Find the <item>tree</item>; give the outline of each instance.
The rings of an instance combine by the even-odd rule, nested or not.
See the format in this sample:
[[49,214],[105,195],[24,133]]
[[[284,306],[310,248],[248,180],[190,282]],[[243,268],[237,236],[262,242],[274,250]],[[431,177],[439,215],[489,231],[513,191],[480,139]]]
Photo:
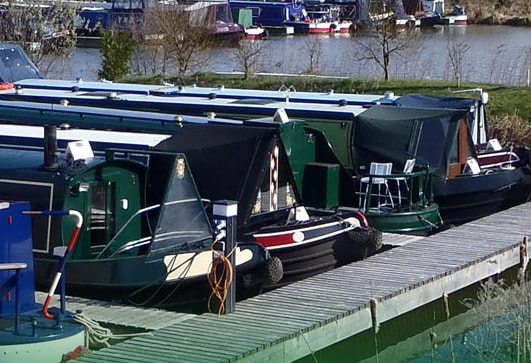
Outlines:
[[[370,61],[374,62],[382,69],[385,80],[389,80],[390,76],[389,68],[391,60],[394,55],[398,56],[406,52],[413,52],[416,46],[418,34],[415,29],[410,27],[403,29],[397,27],[395,16],[387,16],[372,21],[367,27],[364,33],[365,37],[354,36],[353,40],[359,46],[359,50],[354,56],[357,61]],[[385,14],[386,10],[393,7],[387,2],[390,0],[381,0],[383,1],[371,3],[370,13],[379,14]],[[381,10],[376,9],[380,6]]]
[[128,64],[135,47],[135,42],[129,33],[122,30],[115,31],[111,30],[107,30],[102,33],[101,40],[101,47],[100,51],[103,57],[102,64],[102,69],[98,71],[98,76],[101,78],[114,81],[128,74],[129,70]]
[[448,57],[448,61],[454,76],[456,82],[456,86],[460,88],[463,75],[464,59],[465,55],[470,48],[468,44],[464,41],[457,43],[449,40],[447,47]]
[[164,59],[175,62],[178,73],[178,77],[182,80],[187,72],[193,68],[199,68],[207,62],[206,58],[202,57],[204,51],[212,46],[213,42],[213,38],[206,28],[205,23],[205,9],[175,4],[176,5],[154,5],[146,16],[145,25],[149,24],[151,31],[151,39],[156,41],[164,50]]
[[32,0],[28,0],[23,3],[8,1],[0,15],[0,41],[12,43],[19,45],[41,72],[45,73],[52,66],[54,57],[64,57],[70,55],[76,47],[76,38],[73,29],[78,7],[70,5],[64,5],[61,1],[45,4]]
[[244,79],[249,80],[253,75],[266,48],[266,43],[260,40],[256,41],[255,40],[241,39],[238,44],[234,51],[233,56],[234,60],[242,67],[244,74]]
[[309,63],[307,73],[311,74],[315,74],[319,72],[320,59],[323,53],[322,47],[322,43],[320,39],[315,37],[309,37],[307,42],[306,41],[302,50],[304,54],[306,54],[309,58]]

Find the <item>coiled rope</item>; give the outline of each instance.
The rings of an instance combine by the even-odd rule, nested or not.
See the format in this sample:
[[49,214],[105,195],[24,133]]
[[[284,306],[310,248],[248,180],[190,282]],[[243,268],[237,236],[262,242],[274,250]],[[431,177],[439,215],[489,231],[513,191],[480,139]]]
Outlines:
[[227,293],[232,281],[233,269],[228,257],[234,252],[234,249],[226,256],[219,251],[215,250],[214,245],[218,242],[215,239],[211,245],[211,252],[216,256],[212,262],[210,271],[207,276],[209,284],[212,290],[207,302],[209,312],[212,312],[211,306],[212,300],[215,296],[219,302],[219,306],[217,310],[218,315],[222,315],[225,310],[225,302],[227,295]]
[[84,315],[83,313],[78,313],[73,316],[73,320],[85,326],[88,334],[89,346],[90,349],[95,349],[103,347],[108,347],[111,345],[108,340],[115,340],[126,339],[132,337],[146,335],[153,335],[149,332],[143,332],[127,334],[113,334],[110,328],[103,327],[97,322]]

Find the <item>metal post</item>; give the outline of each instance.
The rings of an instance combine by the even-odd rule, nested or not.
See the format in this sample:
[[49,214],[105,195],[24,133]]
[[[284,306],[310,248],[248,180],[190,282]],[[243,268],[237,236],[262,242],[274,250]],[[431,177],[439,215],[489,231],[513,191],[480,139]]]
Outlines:
[[20,325],[20,308],[21,310],[20,294],[19,289],[20,291],[20,270],[18,267],[15,271],[16,277],[15,299],[15,333],[19,335]]
[[235,254],[234,250],[236,246],[236,242],[237,214],[238,210],[236,201],[222,200],[214,202],[213,207],[213,215],[215,219],[222,219],[226,221],[225,254],[233,270],[232,279],[228,288],[225,303],[224,313],[227,314],[235,311],[236,290],[235,289]]

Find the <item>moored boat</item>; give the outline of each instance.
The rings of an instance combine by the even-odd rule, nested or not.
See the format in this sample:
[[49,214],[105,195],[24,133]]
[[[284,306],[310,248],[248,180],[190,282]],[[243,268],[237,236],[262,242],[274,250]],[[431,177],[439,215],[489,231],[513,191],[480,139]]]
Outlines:
[[239,1],[229,1],[233,15],[243,9],[250,10],[252,15],[252,24],[258,26],[264,27],[265,29],[283,27],[293,27],[295,34],[331,33],[335,31],[336,25],[329,20],[313,19],[309,16],[304,3],[296,2],[257,1],[251,1],[247,0]]
[[[77,241],[65,266],[66,291],[73,295],[109,300],[116,299],[127,303],[147,306],[182,307],[197,303],[205,303],[210,291],[206,278],[216,253],[213,249],[212,229],[184,155],[175,153],[157,153],[132,149],[107,150],[107,156],[91,155],[92,149],[80,141],[69,143],[57,157],[52,125],[46,134],[46,148],[34,146],[38,138],[28,141],[26,136],[16,136],[18,140],[26,139],[28,146],[2,145],[2,152],[5,157],[0,164],[2,175],[0,197],[12,200],[27,198],[33,210],[70,209],[77,210],[84,216],[85,224],[79,233]],[[66,245],[65,231],[72,228],[72,222],[47,216],[33,216],[33,245],[36,286],[45,291],[54,278],[58,263],[57,258],[53,256],[54,248]],[[249,273],[247,280],[258,284],[270,255],[259,245],[241,243],[235,251],[238,275],[242,280]],[[240,282],[238,287],[243,291],[247,283]],[[173,223],[176,217],[183,223]],[[140,135],[136,134],[138,144]]]
[[[298,190],[303,190],[303,177],[306,163],[323,163],[332,164],[341,169],[336,184],[322,185],[323,190],[339,189],[339,196],[334,203],[358,209],[367,216],[370,225],[387,232],[422,234],[432,233],[438,229],[442,222],[438,213],[438,208],[427,191],[425,185],[429,186],[431,177],[417,170],[406,175],[396,175],[396,177],[404,178],[406,182],[401,188],[411,184],[417,185],[418,190],[416,196],[407,199],[398,197],[399,188],[393,185],[393,190],[396,194],[392,208],[373,208],[368,203],[364,208],[356,197],[359,190],[348,169],[351,164],[351,157],[349,153],[336,153],[340,157],[335,157],[335,151],[329,149],[329,142],[338,142],[334,138],[327,140],[327,136],[323,135],[322,128],[326,128],[328,137],[333,133],[333,137],[348,140],[355,116],[367,109],[360,106],[340,105],[329,106],[316,104],[269,102],[248,102],[244,100],[235,102],[231,99],[210,99],[200,100],[196,98],[179,97],[173,102],[172,97],[156,96],[149,96],[149,101],[137,103],[132,99],[147,99],[145,95],[137,94],[127,98],[131,102],[119,103],[125,107],[140,107],[144,109],[153,107],[158,111],[180,110],[185,113],[192,112],[199,114],[210,110],[222,115],[252,118],[263,117],[274,114],[278,108],[286,107],[288,113],[304,119],[302,123],[288,121],[285,125],[281,126],[277,123],[248,120],[245,124],[248,128],[257,126],[278,128],[283,142],[292,145],[308,145],[308,140],[312,140],[311,146],[317,150],[306,153],[312,158],[306,159],[302,156],[305,152],[290,153],[290,159]],[[72,97],[72,92],[57,91],[73,104],[80,103],[95,106],[102,101],[106,104],[107,100],[104,95],[84,97]],[[324,207],[329,208],[333,204],[312,200],[312,195],[302,195],[301,203],[307,206]],[[344,127],[338,131],[331,131],[337,127],[337,120],[344,120]],[[23,97],[31,97],[32,92],[24,88]],[[198,147],[204,144],[202,137],[197,143]],[[210,122],[222,121],[214,116]],[[57,99],[58,95],[52,96],[53,91],[46,94]],[[425,183],[419,183],[420,179],[426,177]],[[418,198],[418,195],[425,195],[425,198]],[[372,200],[372,191],[371,195],[367,198]],[[200,189],[202,196],[204,191]],[[213,198],[207,194],[207,198]],[[395,169],[395,174],[399,174]]]
[[[529,150],[525,147],[515,148],[510,152],[506,150],[485,152],[480,149],[489,138],[484,115],[484,106],[488,100],[485,93],[478,99],[469,99],[454,97],[440,97],[420,95],[407,95],[400,97],[388,94],[383,97],[369,96],[364,105],[355,105],[359,96],[345,97],[335,104],[327,105],[325,101],[310,101],[310,96],[284,95],[284,102],[267,100],[267,91],[258,91],[254,98],[254,91],[248,90],[242,91],[239,98],[226,98],[218,95],[224,95],[225,89],[210,93],[207,97],[172,96],[179,93],[179,89],[153,89],[146,95],[116,92],[116,97],[108,99],[104,95],[93,92],[59,91],[32,90],[27,87],[22,89],[24,94],[19,99],[32,99],[31,95],[56,102],[63,98],[68,100],[73,104],[98,105],[136,109],[151,109],[163,112],[177,112],[203,114],[212,112],[220,116],[243,119],[269,117],[282,107],[291,117],[305,120],[309,127],[323,132],[342,166],[355,176],[367,173],[369,165],[365,165],[366,170],[359,170],[354,160],[350,145],[355,145],[352,135],[359,118],[367,112],[373,104],[378,103],[399,109],[405,107],[421,115],[428,109],[447,109],[452,112],[459,110],[467,125],[467,131],[461,133],[465,139],[470,137],[472,147],[469,155],[479,161],[481,174],[492,173],[500,168],[501,164],[493,169],[483,162],[502,154],[513,164],[515,172],[498,175],[514,175],[516,179],[503,181],[503,177],[499,176],[496,180],[501,183],[496,188],[508,192],[499,195],[506,202],[493,203],[492,208],[478,208],[474,213],[470,213],[471,218],[452,217],[450,212],[442,217],[444,221],[457,224],[485,215],[502,208],[526,201],[528,195],[525,191],[526,177]],[[444,180],[439,178],[438,189],[434,185],[435,202],[443,201],[447,208],[453,204],[459,205],[459,197],[455,200],[445,195],[452,193],[459,195],[459,190],[445,188]],[[401,172],[400,168],[405,164],[405,159],[394,161],[395,172]],[[341,95],[333,94],[314,98],[325,100]],[[519,192],[513,185],[523,186],[524,190]],[[1,92],[15,94],[15,90]],[[301,102],[292,100],[300,96]],[[110,86],[120,89],[123,85]],[[460,165],[466,164],[462,159]],[[440,191],[441,198],[436,197]],[[137,88],[145,90],[145,86]],[[128,89],[135,89],[134,85]]]
[[420,163],[434,170],[433,192],[435,201],[439,206],[443,220],[449,224],[462,224],[530,200],[531,194],[531,170],[529,166],[529,150],[523,149],[526,154],[525,161],[513,164],[509,167],[500,166],[480,167],[475,145],[473,143],[467,121],[467,110],[462,110],[374,106],[358,117],[352,143],[352,152],[356,165],[365,166],[372,161],[383,160],[391,162],[399,162],[413,156]]
[[[149,16],[149,12],[158,7],[156,11],[163,11],[169,14],[177,12],[186,12],[188,16],[189,26],[196,27],[210,35],[216,44],[230,44],[239,41],[243,35],[243,28],[233,20],[228,1],[224,0],[189,1],[178,3],[163,3],[153,4],[142,1],[114,0],[110,3],[105,2],[97,3],[90,2],[83,4],[76,20],[76,33],[87,46],[97,44],[92,38],[98,39],[105,29],[117,29],[130,32],[141,32],[145,39],[158,38],[159,34],[148,34],[146,30],[142,29],[143,21]],[[73,2],[72,6],[78,6],[78,2]]]
[[[290,278],[279,283],[288,283],[364,257],[377,251],[381,243],[380,235],[369,227],[361,214],[352,212],[347,214],[342,211],[320,211],[309,208],[310,220],[290,224],[289,212],[298,201],[298,194],[287,157],[278,136],[278,129],[269,127],[241,127],[241,122],[215,120],[213,125],[208,125],[209,119],[187,117],[181,118],[175,126],[169,125],[167,131],[172,137],[163,138],[150,147],[165,153],[183,150],[186,154],[189,166],[194,172],[194,179],[201,196],[209,200],[228,199],[237,201],[239,206],[238,221],[238,233],[242,246],[268,246],[261,237],[259,242],[250,236],[272,226],[282,225],[287,233],[305,236],[304,225],[311,223],[314,234],[311,240],[298,239],[298,244],[288,243],[274,247],[274,251],[269,251],[273,258],[281,259],[283,273]],[[125,114],[136,115],[138,121],[151,117],[153,126],[152,132],[158,130],[154,113],[142,116],[142,112],[118,111],[113,121],[106,109],[97,114],[94,108],[78,108],[73,106],[60,113],[48,112],[41,121],[47,123],[67,123],[73,126],[121,130],[138,127],[133,123],[123,122]],[[275,279],[268,283],[258,273],[258,280],[250,274],[240,273],[244,281],[257,281],[247,291],[259,291],[262,283],[270,288],[276,284]],[[284,267],[282,257],[285,250],[294,250],[298,261],[306,266],[302,271],[297,265]],[[35,113],[28,109],[27,118],[18,111],[15,119],[20,123],[26,122],[41,123],[30,115]],[[16,139],[16,144],[29,143],[27,130],[25,136],[19,135]],[[96,135],[91,135],[97,149],[104,150],[108,143],[95,141]],[[77,109],[85,112],[81,119],[78,112],[69,112]],[[267,267],[265,274],[278,274]],[[338,249],[343,249],[341,256],[334,253]],[[314,250],[321,251],[317,260]],[[137,123],[146,130],[149,125]],[[141,147],[139,138],[135,147]],[[372,238],[362,237],[369,234]],[[5,135],[2,140],[8,141]],[[118,140],[112,142],[117,145]]]

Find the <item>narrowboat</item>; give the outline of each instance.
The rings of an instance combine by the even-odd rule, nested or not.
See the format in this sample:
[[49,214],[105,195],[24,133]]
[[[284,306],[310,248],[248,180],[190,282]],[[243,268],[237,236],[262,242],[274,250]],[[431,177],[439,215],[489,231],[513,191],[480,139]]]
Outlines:
[[[147,3],[142,0],[114,0],[110,2],[91,2],[81,3],[81,8],[76,20],[76,33],[82,45],[90,46],[95,44],[92,38],[99,38],[105,29],[118,29],[126,31],[131,31],[141,27],[144,17],[155,4]],[[170,5],[170,3],[158,4],[164,11],[184,11],[190,13],[190,24],[194,26],[200,26],[212,36],[216,42],[230,43],[238,41],[243,35],[243,28],[234,22],[228,1],[224,0],[206,0],[208,1],[183,2]],[[76,2],[75,6],[80,6]]]
[[[277,287],[278,278],[282,285],[363,258],[378,251],[381,246],[381,234],[371,228],[363,214],[353,210],[323,210],[316,208],[305,208],[301,203],[285,152],[277,130],[269,127],[241,127],[241,122],[225,120],[218,125],[210,125],[211,119],[196,117],[181,117],[176,124],[171,122],[166,132],[172,136],[158,135],[157,122],[165,123],[169,115],[162,115],[157,121],[156,114],[119,110],[109,113],[108,109],[68,106],[62,110],[38,110],[38,106],[22,102],[19,109],[13,109],[10,117],[2,117],[14,123],[70,125],[71,129],[62,131],[61,138],[71,140],[81,136],[75,127],[92,129],[84,134],[96,150],[105,150],[110,144],[121,147],[119,138],[125,130],[149,127],[139,121],[151,118],[153,127],[149,136],[150,144],[142,145],[139,136],[131,144],[137,149],[149,149],[153,152],[173,153],[176,149],[185,152],[188,168],[194,170],[194,181],[203,200],[227,199],[237,201],[239,210],[237,218],[238,241],[244,246],[264,246],[272,256],[265,273],[274,276],[269,283],[258,274],[258,279],[250,274],[243,274],[242,279],[256,281],[254,285],[246,289],[242,294],[250,294],[265,288]],[[11,130],[3,131],[2,141],[6,143],[29,146],[35,145],[39,138],[29,138],[31,132],[24,130],[15,133],[12,125],[7,125]],[[214,214],[211,203],[206,203],[206,212],[212,222]],[[97,128],[102,129],[106,140],[97,135]],[[296,219],[292,216],[296,210],[302,210]],[[274,265],[277,259],[280,263],[280,267]],[[107,129],[120,130],[113,133]]]
[[[342,181],[340,185],[331,184],[322,190],[339,189],[336,204],[356,209],[366,215],[371,226],[386,232],[416,234],[424,235],[438,231],[443,222],[439,214],[437,205],[425,190],[429,190],[431,174],[420,170],[409,170],[406,174],[401,170],[394,170],[394,177],[408,179],[406,184],[399,186],[392,182],[392,190],[394,194],[385,208],[361,202],[366,199],[372,201],[377,190],[368,189],[363,191],[370,194],[367,198],[354,198],[362,193],[361,189],[352,177],[348,167],[351,163],[351,156],[347,153],[340,154],[329,149],[330,133],[335,132],[333,136],[347,140],[348,130],[352,128],[354,116],[367,110],[360,106],[334,106],[313,104],[270,102],[249,102],[245,100],[238,102],[228,99],[208,99],[202,100],[190,97],[178,97],[172,102],[173,97],[149,96],[134,94],[128,100],[136,99],[148,101],[119,103],[125,107],[133,107],[139,110],[153,107],[155,100],[161,100],[156,103],[157,111],[175,109],[176,103],[188,100],[191,103],[179,103],[177,109],[185,113],[200,113],[209,110],[227,117],[234,116],[240,118],[244,116],[251,118],[264,117],[277,114],[277,109],[286,106],[288,112],[304,119],[305,127],[287,118],[285,126],[279,127],[282,122],[282,116],[275,119],[280,122],[271,122],[275,117],[269,117],[269,122],[263,123],[259,120],[247,120],[243,125],[248,129],[258,126],[278,129],[283,142],[293,137],[293,145],[309,145],[319,151],[306,154],[312,156],[312,160],[305,160],[305,164],[312,162],[334,164],[338,170],[334,171]],[[97,91],[95,97],[72,97],[72,92],[51,90],[47,95],[55,94],[55,99],[59,93],[74,104],[85,104],[95,106],[100,102],[109,101]],[[322,207],[324,204],[312,199],[312,193],[306,193],[299,202],[307,206]],[[294,172],[298,190],[302,190],[302,176],[305,169],[299,164]],[[427,196],[422,198],[415,197],[405,198],[409,184],[415,184],[419,189],[417,195]],[[290,163],[299,163],[296,159],[308,151],[301,151],[297,153],[290,153]],[[38,100],[30,95],[31,91],[24,89],[23,96]],[[337,119],[344,119],[344,126],[337,129]],[[210,114],[212,123],[223,120]],[[196,144],[200,146],[205,142],[203,137]],[[320,132],[321,128],[326,128],[327,132]],[[326,207],[331,207],[330,203],[326,203]],[[330,120],[333,113],[336,117]],[[426,179],[422,184],[420,179]]]
[[522,158],[513,163],[480,167],[478,157],[467,122],[467,111],[463,110],[374,106],[358,117],[352,137],[352,152],[355,163],[358,167],[357,175],[361,176],[371,162],[387,162],[400,163],[409,158],[413,157],[425,167],[434,169],[433,193],[435,201],[439,206],[443,221],[450,224],[461,224],[531,200],[531,170],[529,166],[529,150],[522,149]]
[[[373,107],[374,101],[368,101],[366,105],[349,104],[349,101],[340,101],[336,104],[332,104],[292,101],[292,96],[282,102],[268,99],[263,96],[253,97],[253,91],[247,90],[248,97],[233,98],[217,97],[217,93],[213,93],[206,97],[196,96],[173,96],[173,91],[166,95],[167,88],[154,89],[147,94],[108,91],[104,92],[79,91],[74,86],[69,91],[33,89],[27,86],[19,90],[20,95],[16,96],[17,89],[0,92],[0,97],[8,99],[45,100],[56,104],[62,99],[67,100],[72,104],[92,106],[155,111],[165,113],[176,113],[216,116],[242,120],[271,117],[280,109],[284,110],[291,118],[302,119],[312,128],[323,132],[342,165],[354,176],[359,175],[361,165],[356,165],[352,150],[355,145],[353,137],[359,118]],[[488,137],[483,107],[488,100],[485,92],[479,99],[450,98],[418,95],[407,95],[399,97],[389,94],[382,98],[388,102],[375,101],[392,109],[407,108],[422,115],[426,110],[437,109],[460,110],[467,126],[463,136],[470,139],[474,149],[471,155],[480,165],[482,174],[489,174],[503,167],[511,170],[499,175],[512,176],[507,179],[496,187],[510,190],[504,197],[507,203],[498,203],[493,200],[489,208],[483,208],[483,213],[477,207],[473,213],[461,212],[463,218],[451,215],[458,209],[464,207],[450,197],[441,197],[449,193],[459,195],[458,190],[444,188],[444,179],[434,180],[434,184],[439,184],[440,188],[433,189],[436,204],[448,213],[442,211],[442,218],[445,223],[459,224],[478,217],[487,215],[502,208],[527,201],[529,196],[525,191],[529,159],[529,150],[525,147],[520,147],[509,150],[482,150]],[[403,172],[405,165],[404,160],[394,163],[394,172]],[[513,192],[513,184],[524,188],[524,192]],[[369,165],[364,165],[365,169],[361,173],[369,173]],[[461,206],[455,209],[451,207],[453,203]],[[473,203],[466,203],[473,209]],[[446,207],[440,206],[441,201]]]
[[246,9],[251,10],[253,25],[263,27],[266,29],[282,27],[293,27],[295,34],[334,33],[338,25],[329,19],[317,18],[312,18],[309,14],[304,3],[300,2],[253,1],[244,0],[242,1],[237,1],[229,0],[231,10],[235,15],[242,9]]
[[[67,294],[106,300],[117,300],[129,304],[175,308],[207,308],[205,303],[210,291],[207,278],[212,262],[219,256],[210,221],[207,216],[185,155],[178,153],[167,153],[136,149],[105,149],[105,154],[95,155],[90,144],[82,140],[68,142],[65,148],[59,148],[56,126],[49,125],[44,128],[44,137],[17,136],[11,144],[2,144],[0,198],[10,200],[28,200],[33,211],[69,210],[79,211],[85,221],[79,232],[64,269]],[[32,215],[32,226],[35,284],[39,290],[47,291],[53,280],[58,267],[58,259],[55,254],[68,245],[69,232],[75,227],[73,221],[46,215]],[[255,243],[240,243],[235,252],[238,289],[243,290],[252,282],[258,284],[265,273],[270,256],[265,248]],[[135,133],[135,145],[141,144],[142,134]],[[127,144],[106,141],[104,145],[123,146]],[[8,130],[4,128],[4,142]]]

